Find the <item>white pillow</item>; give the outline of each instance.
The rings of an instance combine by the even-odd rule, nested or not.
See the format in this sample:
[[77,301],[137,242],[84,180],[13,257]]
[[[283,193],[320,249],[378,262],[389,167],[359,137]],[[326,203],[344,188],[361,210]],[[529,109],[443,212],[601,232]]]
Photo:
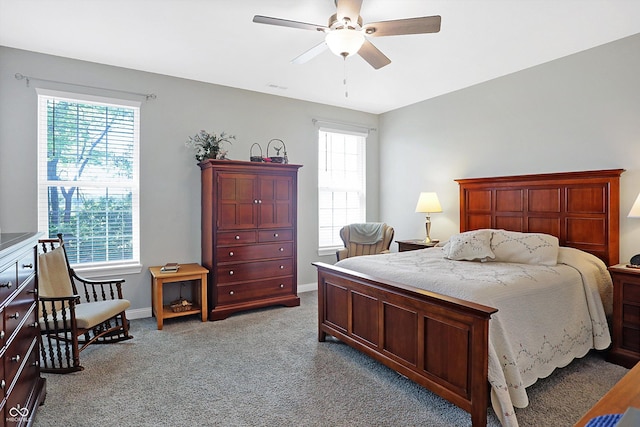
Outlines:
[[493,261],[529,264],[556,265],[558,256],[559,245],[559,241],[557,237],[551,235],[539,233],[525,233],[502,230],[493,230],[490,246],[495,256]]
[[494,254],[490,248],[490,244],[492,233],[490,229],[480,229],[461,233],[451,236],[448,243],[443,247],[444,257],[453,260],[467,260],[472,261],[476,260],[483,261],[494,258]]

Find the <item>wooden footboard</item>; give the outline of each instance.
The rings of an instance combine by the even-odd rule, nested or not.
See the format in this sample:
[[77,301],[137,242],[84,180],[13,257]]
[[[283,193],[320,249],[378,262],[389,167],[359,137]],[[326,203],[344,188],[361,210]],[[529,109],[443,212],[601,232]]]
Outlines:
[[325,341],[327,334],[335,337],[446,399],[471,414],[473,427],[486,427],[489,402],[488,369],[488,329],[490,317],[497,309],[391,282],[379,281],[372,277],[328,264],[314,263],[318,270],[318,287],[319,341]]

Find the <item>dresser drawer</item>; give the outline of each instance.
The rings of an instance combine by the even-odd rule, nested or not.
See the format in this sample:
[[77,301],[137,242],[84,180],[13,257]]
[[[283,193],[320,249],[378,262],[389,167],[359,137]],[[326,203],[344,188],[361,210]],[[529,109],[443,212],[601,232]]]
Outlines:
[[[39,380],[39,371],[38,367],[39,359],[37,340],[33,339],[30,347],[25,355],[27,360],[22,364],[23,368],[17,375],[17,381],[15,381],[10,391],[10,394],[7,399],[6,408],[7,412],[13,408],[28,408],[35,410],[33,400],[37,397],[33,393],[33,385]],[[22,421],[26,422],[28,417],[33,418],[34,414],[30,413]],[[8,388],[11,383],[7,383]]]
[[254,243],[256,242],[256,231],[238,231],[236,232],[219,232],[217,235],[217,246],[232,245]]
[[9,297],[11,293],[17,289],[17,263],[14,262],[0,271],[0,303]]
[[246,261],[255,260],[275,258],[282,258],[291,257],[293,254],[293,242],[286,242],[284,243],[260,244],[244,246],[217,248],[217,259],[219,263],[230,262],[234,262],[238,260]]
[[228,283],[239,282],[247,280],[258,280],[267,278],[289,276],[293,274],[293,258],[287,258],[285,259],[237,264],[232,264],[223,266],[219,266],[216,270],[217,283]]
[[[9,339],[24,319],[29,313],[32,307],[36,305],[35,300],[35,277],[31,277],[27,283],[15,297],[7,305],[4,310],[4,316],[6,339]],[[35,322],[34,318],[31,322]]]
[[4,359],[5,379],[7,384],[11,384],[21,365],[25,358],[29,356],[28,352],[39,332],[38,328],[34,326],[35,324],[35,310],[29,313],[29,317],[30,317],[24,327],[20,329],[14,339],[9,344],[4,354]]
[[236,284],[222,285],[218,286],[217,291],[217,305],[231,304],[292,294],[293,292],[293,278],[290,276],[288,277]]
[[293,229],[275,229],[273,230],[262,230],[258,231],[258,241],[261,242],[288,241],[293,240]]
[[17,266],[18,280],[18,287],[23,283],[31,276],[35,273],[35,254],[33,249],[26,254],[18,260]]

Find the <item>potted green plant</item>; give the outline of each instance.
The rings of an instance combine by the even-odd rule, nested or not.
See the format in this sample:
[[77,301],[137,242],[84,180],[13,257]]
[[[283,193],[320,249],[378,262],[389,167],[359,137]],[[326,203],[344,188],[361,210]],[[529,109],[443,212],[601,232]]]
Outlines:
[[190,137],[185,143],[186,146],[191,147],[195,150],[195,159],[199,162],[209,159],[218,159],[220,154],[226,154],[226,151],[221,148],[223,143],[231,143],[230,140],[235,139],[235,135],[228,135],[227,133],[223,132],[219,134],[214,133],[210,133],[204,130],[202,130],[195,135]]

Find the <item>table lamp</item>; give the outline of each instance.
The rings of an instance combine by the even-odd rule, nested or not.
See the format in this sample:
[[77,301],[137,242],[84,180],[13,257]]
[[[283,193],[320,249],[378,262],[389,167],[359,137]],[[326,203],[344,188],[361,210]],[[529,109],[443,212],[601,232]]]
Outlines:
[[426,213],[426,237],[423,243],[431,243],[430,232],[431,223],[430,218],[430,213],[437,213],[442,212],[442,209],[436,193],[434,192],[421,192],[419,198],[418,202],[416,206],[415,212]]
[[[632,218],[640,218],[640,195],[638,195],[627,217]],[[632,257],[630,261],[629,267],[640,268],[640,253]]]

